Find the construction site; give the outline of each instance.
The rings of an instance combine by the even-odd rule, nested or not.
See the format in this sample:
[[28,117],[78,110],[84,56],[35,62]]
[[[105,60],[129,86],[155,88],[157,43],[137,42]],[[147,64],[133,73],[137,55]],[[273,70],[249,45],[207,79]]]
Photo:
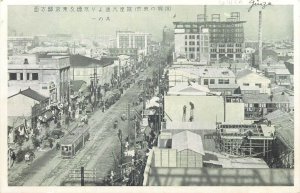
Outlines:
[[260,124],[262,125],[254,124],[249,125],[245,124],[231,124],[221,123],[217,125],[216,134],[217,132],[217,145],[220,151],[229,154],[244,157],[264,157],[268,158],[270,155],[273,141],[275,137],[274,135],[275,129],[273,125],[267,124]]

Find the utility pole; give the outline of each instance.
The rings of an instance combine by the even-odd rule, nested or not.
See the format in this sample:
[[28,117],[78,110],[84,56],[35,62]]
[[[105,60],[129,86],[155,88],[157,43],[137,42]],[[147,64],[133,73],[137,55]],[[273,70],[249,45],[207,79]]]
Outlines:
[[84,178],[84,167],[81,167],[81,186],[84,186],[85,185]]
[[128,110],[127,115],[128,119],[127,117],[128,121],[128,141],[129,143],[130,133],[130,103],[128,103],[127,110]]
[[92,93],[94,96],[93,106],[95,107],[97,102],[97,89],[98,91],[97,84],[99,79],[97,78],[99,77],[97,73],[97,65],[94,65],[94,72],[91,76],[90,78],[91,80],[92,92],[94,93]]

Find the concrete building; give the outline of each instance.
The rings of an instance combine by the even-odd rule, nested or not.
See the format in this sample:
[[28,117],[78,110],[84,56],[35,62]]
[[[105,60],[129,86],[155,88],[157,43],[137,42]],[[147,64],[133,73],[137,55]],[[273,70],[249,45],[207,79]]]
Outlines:
[[197,61],[206,60],[214,62],[222,58],[223,57],[227,57],[233,60],[237,60],[241,59],[244,47],[244,35],[243,24],[246,21],[240,21],[240,14],[237,12],[232,12],[229,18],[226,19],[226,21],[221,21],[220,14],[211,14],[211,20],[203,19],[200,18],[197,22],[173,22],[174,26],[175,42],[175,59],[179,56],[184,56],[188,59]]
[[145,56],[148,55],[148,47],[150,44],[151,38],[151,34],[147,33],[140,32],[126,31],[117,31],[116,35],[117,43],[117,48],[135,48],[143,52]]
[[186,85],[186,89],[179,85],[180,89],[178,89],[175,87],[170,90],[170,94],[167,94],[164,98],[165,126],[166,127],[161,129],[168,129],[172,130],[177,129],[200,130],[214,130],[216,127],[216,122],[220,122],[226,121],[239,123],[244,121],[244,105],[240,99],[234,100],[228,99],[221,96],[216,93],[207,92],[206,87],[202,88],[191,86]]
[[9,57],[8,68],[8,92],[9,96],[16,94],[19,90],[23,90],[29,87],[33,90],[47,97],[50,97],[50,101],[54,103],[67,101],[69,96],[69,84],[70,78],[69,74],[70,66],[70,58],[67,56],[54,56],[45,58],[41,58],[37,55],[18,55]]
[[259,88],[261,94],[262,93],[271,94],[271,80],[250,70],[246,69],[246,70],[241,71],[237,74],[236,81],[239,86],[252,88],[256,87]]

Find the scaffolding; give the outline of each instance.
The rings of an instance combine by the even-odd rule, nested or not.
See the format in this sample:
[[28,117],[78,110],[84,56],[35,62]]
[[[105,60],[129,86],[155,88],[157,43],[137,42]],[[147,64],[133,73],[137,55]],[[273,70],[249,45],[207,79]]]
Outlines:
[[274,127],[271,125],[247,124],[235,124],[217,123],[217,145],[220,151],[228,154],[233,155],[244,157],[257,157],[269,159],[270,155],[274,138]]

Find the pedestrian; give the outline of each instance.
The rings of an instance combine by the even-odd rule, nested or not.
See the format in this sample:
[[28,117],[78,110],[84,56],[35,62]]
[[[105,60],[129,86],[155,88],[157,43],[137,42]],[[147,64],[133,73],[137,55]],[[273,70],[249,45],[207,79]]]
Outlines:
[[16,159],[16,155],[14,151],[11,152],[11,157],[12,161],[11,168],[13,166]]
[[116,120],[115,119],[114,125],[114,129],[116,129],[118,125],[118,121]]
[[56,144],[56,150],[59,150],[60,149],[60,145],[58,141]]

